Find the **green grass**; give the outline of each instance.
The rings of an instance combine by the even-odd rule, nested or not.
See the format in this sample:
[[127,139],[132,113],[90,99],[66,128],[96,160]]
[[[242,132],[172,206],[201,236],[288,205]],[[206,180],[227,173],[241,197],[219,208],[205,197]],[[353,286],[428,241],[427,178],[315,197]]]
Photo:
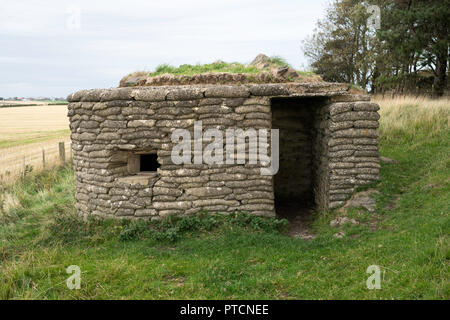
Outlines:
[[299,75],[306,76],[315,76],[316,74],[312,71],[301,71],[297,70],[297,72]]
[[185,75],[190,76],[203,73],[215,73],[219,72],[240,73],[249,73],[253,74],[261,72],[256,67],[252,66],[246,66],[240,63],[234,62],[236,63],[214,62],[216,63],[206,64],[201,65],[199,64],[195,65],[183,64],[178,67],[174,67],[167,64],[163,64],[158,66],[155,70],[148,75],[152,76],[156,76],[164,74]]
[[[271,72],[272,67],[291,67],[289,63],[283,58],[279,56],[271,56],[269,62],[270,66],[263,69],[259,69],[255,66],[248,64],[244,64],[237,62],[230,63],[219,61],[207,64],[195,64],[197,65],[184,64],[177,67],[166,64],[162,64],[156,67],[154,71],[149,72],[141,71],[133,72],[122,78],[121,83],[132,77],[142,78],[159,76],[165,74],[169,74],[177,76],[185,76],[189,77],[200,74],[209,73],[234,73],[248,74],[247,78],[251,79],[252,75],[264,72]],[[306,71],[297,71],[301,77],[317,77],[314,72]],[[133,84],[126,84],[129,86],[133,86]]]
[[[221,61],[208,64],[200,64],[194,65],[184,64],[177,67],[172,66],[167,64],[162,64],[156,67],[155,71],[149,73],[149,76],[156,76],[164,74],[185,75],[192,76],[197,74],[206,73],[216,73],[220,72],[237,73],[248,73],[253,74],[261,72],[261,70],[251,65],[245,65],[237,62],[229,63]],[[280,67],[289,66],[291,65],[283,58],[279,56],[273,56],[269,58],[272,65]],[[313,75],[313,72],[301,72],[302,75]]]
[[0,149],[13,147],[35,143],[42,142],[54,139],[67,137],[70,135],[70,131],[68,128],[67,130],[45,131],[39,132],[37,131],[29,133],[30,132],[17,133],[13,135],[9,135],[3,140],[0,141]]
[[287,66],[291,67],[291,65],[283,58],[279,56],[271,56],[270,59],[270,63],[280,67],[284,67]]
[[[162,64],[156,67],[155,71],[149,73],[150,77],[158,76],[165,73],[177,75],[183,75],[192,76],[198,74],[210,72],[214,73],[217,72],[242,73],[258,73],[262,71],[254,66],[250,65],[245,65],[241,63],[237,62],[228,63],[221,61],[212,63],[191,65],[189,64],[184,64],[178,67],[174,67],[170,65],[166,64]],[[288,62],[281,57],[277,56],[271,56],[270,59],[270,63],[276,66],[282,67],[286,66],[290,66]]]
[[[434,119],[439,129],[430,130],[427,121],[414,118],[414,126],[386,126],[394,115],[382,111],[381,140],[381,154],[398,160],[399,164],[382,164],[382,181],[372,187],[380,191],[375,214],[355,209],[348,214],[362,223],[340,227],[348,235],[340,240],[332,237],[339,229],[330,227],[329,222],[339,215],[336,211],[316,214],[313,225],[317,237],[309,242],[284,235],[282,222],[239,215],[229,217],[205,216],[169,220],[159,223],[90,220],[84,221],[74,218],[74,178],[70,168],[36,174],[7,189],[16,196],[21,205],[0,215],[0,299],[119,299],[123,298],[148,299],[348,299],[449,299],[450,225],[449,150],[450,134],[445,119]],[[82,273],[81,290],[69,290],[66,286],[66,267],[78,264]],[[381,291],[366,289],[367,266],[379,265],[382,271]],[[395,117],[408,118],[417,110],[407,107],[395,113]]]

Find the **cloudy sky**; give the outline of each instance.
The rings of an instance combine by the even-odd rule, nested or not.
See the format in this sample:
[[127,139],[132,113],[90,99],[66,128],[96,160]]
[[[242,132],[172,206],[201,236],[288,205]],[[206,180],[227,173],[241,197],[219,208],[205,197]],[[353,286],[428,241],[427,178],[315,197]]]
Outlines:
[[301,41],[312,32],[318,19],[323,17],[328,0],[165,0],[161,1],[147,0],[108,1],[104,0],[74,1],[49,0],[39,1],[18,1],[0,0],[0,97],[11,97],[66,96],[71,92],[88,88],[107,88],[117,86],[121,76],[134,71],[154,69],[158,64],[167,63],[177,66],[184,63],[208,63],[219,59],[229,62],[236,61],[244,63],[250,62],[258,53],[283,56],[296,68],[306,67],[307,62],[301,51]]

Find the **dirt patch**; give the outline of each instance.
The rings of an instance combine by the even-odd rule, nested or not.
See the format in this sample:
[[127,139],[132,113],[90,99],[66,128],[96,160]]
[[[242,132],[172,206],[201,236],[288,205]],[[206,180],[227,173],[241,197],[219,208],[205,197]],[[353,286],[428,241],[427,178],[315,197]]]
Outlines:
[[342,212],[346,213],[348,208],[363,208],[370,212],[375,212],[376,204],[376,202],[374,198],[375,195],[379,194],[379,191],[373,189],[369,189],[369,190],[358,192],[353,195],[346,203],[343,207],[338,210],[338,212]]
[[344,216],[345,217],[338,217],[330,222],[330,226],[333,227],[338,227],[348,223],[355,224],[355,225],[359,224],[359,222],[355,220]]
[[163,276],[163,281],[174,284],[175,285],[178,287],[183,287],[186,280],[187,279],[183,276],[176,277],[172,275],[167,275]]
[[309,208],[303,208],[293,205],[286,205],[279,209],[280,217],[287,219],[289,222],[288,231],[288,235],[293,237],[300,238],[307,241],[314,239],[316,237],[311,231],[311,227],[312,217],[314,210]]
[[346,233],[343,231],[341,231],[333,235],[334,238],[340,239],[346,236]]

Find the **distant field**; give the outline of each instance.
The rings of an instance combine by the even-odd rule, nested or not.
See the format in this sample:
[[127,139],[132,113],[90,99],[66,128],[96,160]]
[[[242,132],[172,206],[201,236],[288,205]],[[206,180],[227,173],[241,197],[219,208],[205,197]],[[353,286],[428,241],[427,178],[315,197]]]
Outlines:
[[46,149],[46,157],[50,164],[57,156],[58,149],[57,145],[59,141],[63,141],[67,142],[65,151],[69,152],[69,122],[67,116],[67,107],[60,105],[56,106],[42,105],[40,106],[31,106],[0,108],[0,181],[5,175],[14,176],[21,171],[22,163],[22,157],[25,156],[27,164],[33,165],[35,167],[42,165],[42,149]]
[[0,108],[15,107],[30,106],[34,106],[55,105],[64,105],[68,104],[68,102],[64,100],[30,100],[26,101],[6,100],[0,100]]
[[67,106],[34,106],[32,107],[21,107],[0,109],[0,149],[37,142],[63,137],[67,137],[69,133],[69,122],[67,116]]

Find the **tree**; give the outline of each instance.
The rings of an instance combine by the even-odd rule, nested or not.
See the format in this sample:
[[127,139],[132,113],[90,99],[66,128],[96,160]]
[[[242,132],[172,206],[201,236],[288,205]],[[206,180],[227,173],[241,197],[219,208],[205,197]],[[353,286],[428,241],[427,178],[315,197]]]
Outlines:
[[312,68],[327,81],[343,82],[354,83],[366,89],[371,83],[374,70],[375,70],[376,52],[375,48],[377,43],[375,30],[370,28],[368,24],[368,19],[370,15],[367,11],[368,4],[364,1],[352,0],[340,0],[331,4],[327,11],[325,19],[318,22],[314,34],[305,41],[303,46],[305,54],[310,60]]
[[385,24],[379,35],[380,41],[383,41],[391,56],[395,58],[397,63],[393,64],[394,74],[385,73],[385,77],[394,76],[402,80],[403,87],[407,86],[407,79],[410,82],[417,81],[419,71],[432,71],[434,75],[433,88],[433,96],[442,96],[446,87],[446,74],[448,69],[449,53],[449,36],[450,0],[395,0],[392,5],[385,9]]
[[449,60],[449,36],[450,0],[372,0],[371,3],[379,6],[381,10],[381,29],[376,31],[371,29],[368,25],[367,2],[359,0],[335,0],[327,10],[326,19],[318,22],[317,28],[314,33],[304,44],[305,55],[309,58],[313,69],[326,80],[333,81],[355,83],[366,89],[370,84],[372,91],[393,90],[397,92],[417,91],[423,80],[423,75],[433,74],[432,92],[433,96],[442,96],[447,86],[447,75]]

